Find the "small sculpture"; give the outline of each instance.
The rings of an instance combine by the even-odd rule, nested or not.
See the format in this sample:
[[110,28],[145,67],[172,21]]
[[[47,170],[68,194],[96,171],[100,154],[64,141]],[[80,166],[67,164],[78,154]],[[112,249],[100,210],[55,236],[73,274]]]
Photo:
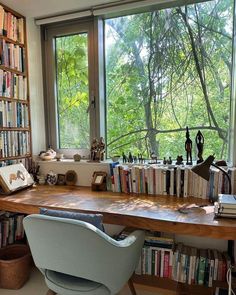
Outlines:
[[166,157],[164,157],[163,161],[163,165],[166,165],[167,163]]
[[122,153],[123,163],[126,163],[127,161],[127,157],[124,153],[123,151]]
[[182,165],[183,163],[183,156],[182,155],[178,155],[176,161],[176,165]]
[[133,163],[133,157],[130,151],[128,157],[128,162],[131,163]]
[[187,125],[186,130],[186,139],[185,143],[186,157],[186,165],[192,165],[192,140],[190,138],[188,127]]
[[197,156],[198,156],[197,164],[203,162],[203,156],[202,158],[203,151],[204,141],[204,137],[200,131],[201,130],[199,130],[196,136],[195,140],[198,152]]
[[81,155],[77,154],[76,153],[73,157],[75,162],[79,162],[81,159]]
[[98,143],[96,138],[94,138],[91,145],[90,154],[91,161],[96,161],[96,157],[97,153]]
[[153,163],[155,163],[156,165],[157,161],[157,155],[153,152],[150,153],[150,154],[152,162]]
[[45,161],[50,160],[51,160],[55,158],[56,157],[56,153],[49,145],[49,149],[45,152],[46,151],[41,151],[39,155],[39,157],[43,160],[47,160]]
[[172,164],[172,160],[170,156],[169,157],[168,161],[167,159],[167,164],[171,165]]
[[103,161],[104,160],[105,146],[104,138],[102,137],[101,136],[98,143],[97,158],[99,161]]

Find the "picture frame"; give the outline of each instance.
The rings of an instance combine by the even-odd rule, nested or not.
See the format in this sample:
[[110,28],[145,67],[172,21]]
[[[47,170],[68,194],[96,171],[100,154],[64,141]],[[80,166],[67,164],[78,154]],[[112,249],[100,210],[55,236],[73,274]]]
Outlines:
[[75,185],[77,181],[77,175],[75,171],[73,170],[68,170],[65,175],[65,181],[66,185]]
[[7,166],[1,167],[0,168],[0,184],[3,193],[9,194],[13,192],[30,186],[34,184],[34,180],[33,179],[26,169],[22,163],[18,163],[20,164],[15,164]]
[[65,183],[65,174],[58,174],[57,177],[57,185],[65,185],[66,181]]
[[93,174],[93,176],[91,186],[92,190],[97,191],[102,191],[106,190],[106,179],[107,173],[102,171],[95,171]]

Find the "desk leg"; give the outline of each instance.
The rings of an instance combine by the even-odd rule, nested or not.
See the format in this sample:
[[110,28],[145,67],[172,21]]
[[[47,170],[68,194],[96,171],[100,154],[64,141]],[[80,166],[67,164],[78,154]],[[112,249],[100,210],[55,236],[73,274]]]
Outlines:
[[132,294],[133,295],[137,295],[136,291],[133,284],[132,279],[129,279],[128,284],[129,287]]

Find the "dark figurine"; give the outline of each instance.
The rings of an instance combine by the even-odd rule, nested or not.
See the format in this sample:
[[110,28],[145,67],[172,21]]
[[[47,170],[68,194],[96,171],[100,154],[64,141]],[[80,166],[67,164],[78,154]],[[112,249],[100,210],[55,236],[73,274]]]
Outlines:
[[166,157],[164,157],[163,161],[163,165],[166,165],[167,163]]
[[186,164],[188,165],[192,165],[192,140],[190,138],[188,127],[186,127],[186,139],[185,143],[186,157]]
[[176,161],[176,165],[182,165],[183,163],[183,156],[182,155],[178,155]]
[[133,157],[130,151],[128,157],[128,162],[131,163],[133,163]]
[[142,154],[140,154],[142,153],[138,154],[138,159],[139,163],[143,163],[144,161]]
[[123,151],[122,153],[123,163],[126,163],[127,161],[127,157],[124,153]]
[[203,162],[203,156],[202,158],[203,150],[204,142],[204,138],[201,132],[199,131],[201,130],[199,130],[196,136],[195,140],[198,152],[197,156],[198,156],[197,164]]
[[170,156],[168,160],[167,159],[167,164],[171,165],[172,164],[172,160]]

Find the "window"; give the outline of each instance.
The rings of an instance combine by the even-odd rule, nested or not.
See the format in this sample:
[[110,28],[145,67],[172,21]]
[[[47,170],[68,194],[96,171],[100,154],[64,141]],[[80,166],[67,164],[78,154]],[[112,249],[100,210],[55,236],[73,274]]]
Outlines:
[[[93,138],[105,135],[107,146],[107,157],[131,152],[135,155],[141,154],[145,158],[149,158],[151,151],[161,158],[170,156],[174,159],[181,154],[185,157],[186,126],[188,126],[193,145],[193,158],[197,158],[196,137],[198,130],[202,132],[204,139],[204,156],[214,153],[217,158],[228,158],[231,103],[231,71],[232,65],[234,0],[214,0],[180,7],[175,7],[111,18],[104,18],[101,33],[99,24],[101,17],[88,22],[68,22],[64,24],[49,25],[45,27],[46,36],[45,51],[46,96],[48,115],[48,143],[57,149],[68,150],[83,148],[89,149]],[[94,32],[95,25],[99,27],[98,31]],[[99,59],[104,62],[104,69],[101,65]],[[105,88],[105,93],[101,92],[101,87]],[[103,127],[107,134],[101,133]],[[106,99],[105,107],[101,102]]]
[[205,139],[204,155],[214,154],[218,158],[227,158],[228,152],[228,134],[230,118],[230,102],[233,22],[233,1],[223,0],[217,0],[208,2],[109,19],[105,21],[106,82],[107,110],[107,132],[108,154],[113,155],[131,152],[135,154],[142,153],[145,157],[149,157],[150,152],[154,152],[161,158],[170,156],[174,159],[181,154],[185,156],[185,129],[187,125],[190,130],[190,137],[193,142],[193,154],[197,154],[195,139],[197,133],[200,129]]
[[93,45],[93,22],[77,22],[79,21],[67,25],[53,26],[49,26],[46,30],[45,53],[45,66],[47,97],[46,104],[48,112],[48,144],[67,155],[72,151],[79,149],[87,151],[90,147],[90,131],[95,129],[94,110],[94,98],[91,93],[94,93],[94,72]]

